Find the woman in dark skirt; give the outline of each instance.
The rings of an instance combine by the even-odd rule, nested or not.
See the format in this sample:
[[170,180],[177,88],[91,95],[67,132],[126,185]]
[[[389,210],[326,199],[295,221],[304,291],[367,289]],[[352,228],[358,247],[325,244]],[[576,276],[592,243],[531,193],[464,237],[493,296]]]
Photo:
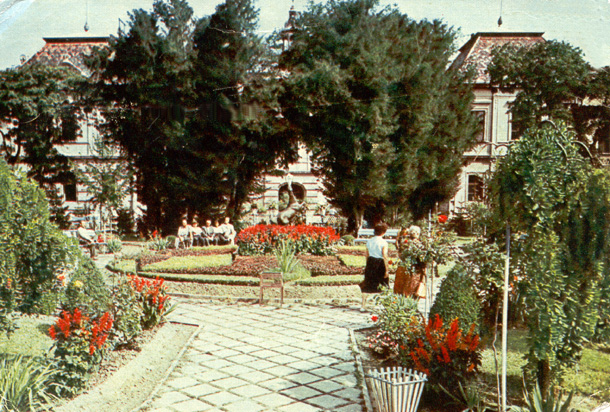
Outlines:
[[380,292],[380,287],[389,287],[389,278],[387,269],[388,255],[388,243],[382,238],[387,230],[387,225],[382,223],[375,226],[374,230],[375,236],[367,241],[366,262],[364,281],[359,285],[362,292],[362,310],[366,309],[367,294]]

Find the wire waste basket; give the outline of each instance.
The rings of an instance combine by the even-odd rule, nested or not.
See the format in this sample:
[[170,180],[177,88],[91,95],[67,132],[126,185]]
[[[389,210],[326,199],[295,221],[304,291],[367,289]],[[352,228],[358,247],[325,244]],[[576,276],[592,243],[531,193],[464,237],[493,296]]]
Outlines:
[[427,379],[425,374],[413,370],[400,367],[390,367],[377,370],[369,370],[366,376],[371,378],[375,399],[379,412],[413,412],[417,411],[424,385]]

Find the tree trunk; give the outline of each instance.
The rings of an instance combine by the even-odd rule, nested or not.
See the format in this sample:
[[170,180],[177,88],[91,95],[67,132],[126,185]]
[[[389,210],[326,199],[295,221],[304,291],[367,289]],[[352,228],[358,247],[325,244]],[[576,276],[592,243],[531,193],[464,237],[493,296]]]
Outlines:
[[552,379],[552,375],[550,366],[547,360],[538,361],[537,375],[537,379],[540,390],[542,395],[545,400],[549,393],[550,386]]
[[347,234],[351,234],[352,236],[357,237],[360,228],[362,224],[363,211],[357,208],[353,208],[352,213],[348,216],[347,229]]

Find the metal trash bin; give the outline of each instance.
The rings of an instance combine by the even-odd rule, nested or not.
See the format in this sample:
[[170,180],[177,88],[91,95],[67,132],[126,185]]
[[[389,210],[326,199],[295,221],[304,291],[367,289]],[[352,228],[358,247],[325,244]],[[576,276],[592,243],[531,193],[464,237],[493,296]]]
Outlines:
[[369,370],[366,376],[372,379],[373,391],[378,410],[381,412],[413,412],[417,411],[424,385],[427,380],[426,375],[417,371],[400,367],[390,367],[377,370]]

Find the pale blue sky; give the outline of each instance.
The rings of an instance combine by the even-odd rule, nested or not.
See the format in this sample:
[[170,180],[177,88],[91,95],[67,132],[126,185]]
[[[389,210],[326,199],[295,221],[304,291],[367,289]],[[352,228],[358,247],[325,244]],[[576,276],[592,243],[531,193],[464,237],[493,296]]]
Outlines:
[[[458,47],[465,43],[471,34],[480,31],[518,31],[545,32],[545,38],[563,40],[581,48],[587,60],[596,67],[610,65],[610,0],[390,0],[381,0],[381,4],[397,4],[401,11],[416,19],[441,19],[451,26],[461,29]],[[28,59],[44,45],[43,37],[90,36],[106,36],[117,33],[118,19],[127,20],[127,11],[137,8],[151,9],[153,0],[0,0],[0,69],[17,65],[22,54]],[[285,23],[292,0],[259,0],[255,3],[260,9],[260,28],[262,32],[271,32]],[[221,0],[190,0],[197,16],[210,15]],[[294,0],[296,10],[306,9],[307,0]],[[497,25],[501,1],[503,24],[500,29]],[[87,14],[87,7],[90,30],[86,33],[83,28]]]

